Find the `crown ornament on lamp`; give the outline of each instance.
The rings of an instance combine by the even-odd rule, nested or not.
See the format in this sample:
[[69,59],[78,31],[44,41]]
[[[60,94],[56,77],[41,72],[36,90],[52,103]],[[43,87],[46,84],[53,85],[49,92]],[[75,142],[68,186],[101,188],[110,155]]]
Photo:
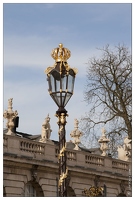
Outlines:
[[[49,75],[51,71],[55,68],[56,68],[58,62],[59,64],[60,62],[60,75],[64,69],[65,71],[66,69],[67,74],[71,68],[73,71],[74,71],[75,75],[78,73],[78,69],[77,68],[73,68],[72,69],[69,65],[67,62],[67,61],[71,56],[71,51],[67,48],[63,47],[63,44],[61,43],[59,43],[59,47],[53,49],[51,53],[52,58],[55,60],[55,64],[52,66],[47,67],[47,69],[45,71],[46,74]],[[62,64],[63,62],[63,66]]]
[[64,45],[61,43],[60,43],[58,48],[54,48],[52,51],[51,55],[53,59],[57,62],[61,62],[61,61],[65,62],[70,58],[71,54],[70,50],[62,46]]

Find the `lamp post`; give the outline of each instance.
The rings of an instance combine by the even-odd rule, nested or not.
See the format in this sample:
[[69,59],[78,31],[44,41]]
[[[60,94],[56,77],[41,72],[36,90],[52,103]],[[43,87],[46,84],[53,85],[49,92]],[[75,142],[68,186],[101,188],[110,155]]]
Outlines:
[[56,116],[58,119],[59,132],[58,130],[59,138],[59,153],[58,157],[59,161],[59,184],[58,182],[59,188],[59,196],[63,197],[67,197],[67,193],[66,178],[68,173],[68,169],[66,165],[66,139],[65,135],[66,133],[65,129],[67,112],[65,108],[66,105],[73,94],[74,85],[75,77],[77,70],[76,68],[72,68],[68,65],[67,60],[71,55],[70,49],[64,48],[62,43],[60,43],[58,48],[53,49],[51,55],[55,61],[55,63],[52,67],[48,67],[45,71],[47,75],[47,79],[49,87],[48,91],[50,95],[57,105],[58,106],[58,110],[56,112]]

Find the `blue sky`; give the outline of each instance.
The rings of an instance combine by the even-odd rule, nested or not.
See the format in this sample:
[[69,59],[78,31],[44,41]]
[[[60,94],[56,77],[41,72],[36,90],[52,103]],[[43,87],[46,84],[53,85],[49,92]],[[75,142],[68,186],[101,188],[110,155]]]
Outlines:
[[[66,107],[68,111],[69,117],[67,117],[66,134],[67,141],[70,140],[70,133],[74,128],[74,119],[77,118],[78,120],[88,111],[89,107],[83,100],[83,94],[86,82],[86,69],[88,60],[93,56],[99,57],[100,53],[96,48],[101,48],[108,44],[113,47],[119,43],[124,44],[131,49],[132,37],[132,13],[131,2],[127,3],[60,3],[28,3],[24,4],[18,3],[9,3],[3,4],[3,86],[3,109],[6,110],[8,105],[8,99],[13,97],[13,110],[17,110],[20,118],[18,131],[33,134],[40,134],[43,121],[49,112],[51,120],[50,121],[52,132],[51,139],[58,140],[58,131],[57,118],[54,116],[57,109],[56,105],[48,94],[48,87],[44,70],[49,66],[51,66],[55,63],[50,54],[53,48],[57,47],[59,43],[63,43],[63,45],[71,51],[71,58],[68,60],[69,66],[78,68],[78,73],[75,82],[74,94],[68,103]],[[4,120],[4,128],[5,126],[6,120]]]

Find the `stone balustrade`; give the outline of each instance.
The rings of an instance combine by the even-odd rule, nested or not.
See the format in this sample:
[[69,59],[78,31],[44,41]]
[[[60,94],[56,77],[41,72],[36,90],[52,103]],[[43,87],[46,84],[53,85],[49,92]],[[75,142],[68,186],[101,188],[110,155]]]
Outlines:
[[76,152],[74,152],[67,150],[67,160],[74,161],[76,161]]
[[41,143],[37,144],[36,142],[36,144],[33,142],[22,141],[24,140],[20,141],[20,149],[21,151],[25,151],[38,154],[43,154],[44,156],[45,152],[45,146]]
[[[76,152],[67,150],[66,152],[67,158],[67,160],[72,161],[76,161]],[[59,149],[57,147],[55,150],[55,157],[58,157],[59,151]]]
[[[23,156],[27,157],[31,156],[31,160],[33,158],[39,160],[46,160],[50,162],[58,163],[58,156],[59,152],[58,147],[53,142],[48,144],[49,143],[43,143],[36,141],[28,140],[28,139],[16,136],[4,135],[4,154],[10,156],[10,153],[16,155],[16,157]],[[70,166],[74,166],[78,167],[83,166],[81,167],[88,168],[99,169],[103,171],[108,171],[111,173],[116,173],[117,171],[122,174],[123,172],[128,173],[129,167],[129,162],[111,158],[106,156],[102,156],[94,154],[91,154],[87,152],[83,151],[73,150],[68,149],[66,150],[67,154],[67,164]]]
[[88,164],[92,164],[100,166],[104,166],[104,157],[92,155],[85,155],[85,163]]
[[112,161],[112,168],[115,168],[120,169],[126,171],[130,170],[129,169],[129,164],[122,161],[117,160],[119,161],[114,160],[116,161]]

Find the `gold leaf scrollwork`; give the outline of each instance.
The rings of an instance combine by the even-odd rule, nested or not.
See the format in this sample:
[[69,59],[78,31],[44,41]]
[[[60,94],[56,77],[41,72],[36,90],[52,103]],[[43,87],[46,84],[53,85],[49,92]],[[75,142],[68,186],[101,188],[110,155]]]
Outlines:
[[51,66],[47,67],[47,68],[44,72],[48,75],[52,70],[53,68],[54,70],[55,66],[49,67]]
[[59,160],[60,158],[60,157],[64,156],[64,151],[66,150],[66,146],[63,146],[61,150],[60,149],[60,154],[58,156]]
[[101,187],[95,187],[93,186],[88,189],[88,190],[85,188],[82,193],[83,193],[84,196],[89,197],[95,197],[102,196],[102,194],[103,188]]
[[68,172],[68,168],[66,168],[66,172],[61,174],[60,176],[59,183],[59,188],[61,186],[65,178],[67,178]]

